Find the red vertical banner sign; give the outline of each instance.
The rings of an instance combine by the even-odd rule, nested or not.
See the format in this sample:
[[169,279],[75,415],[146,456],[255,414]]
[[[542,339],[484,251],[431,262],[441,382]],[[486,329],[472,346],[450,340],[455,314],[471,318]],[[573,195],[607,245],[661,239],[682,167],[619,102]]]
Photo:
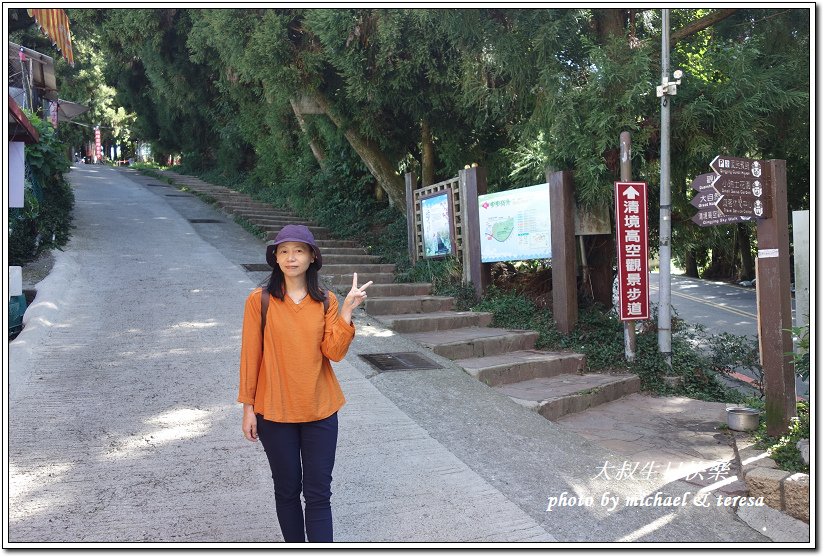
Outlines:
[[649,318],[648,232],[647,215],[647,184],[643,182],[615,182],[615,211],[617,242],[617,261],[619,289],[619,315],[621,320],[641,320]]
[[102,159],[101,133],[99,128],[95,128],[95,153],[98,161]]

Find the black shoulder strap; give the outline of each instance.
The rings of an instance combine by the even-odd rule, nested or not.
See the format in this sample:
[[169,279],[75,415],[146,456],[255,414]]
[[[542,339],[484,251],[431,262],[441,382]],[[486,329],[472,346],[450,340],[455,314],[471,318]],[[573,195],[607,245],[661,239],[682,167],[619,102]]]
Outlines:
[[265,330],[266,318],[269,302],[270,295],[267,288],[263,286],[261,294],[261,329],[262,335]]

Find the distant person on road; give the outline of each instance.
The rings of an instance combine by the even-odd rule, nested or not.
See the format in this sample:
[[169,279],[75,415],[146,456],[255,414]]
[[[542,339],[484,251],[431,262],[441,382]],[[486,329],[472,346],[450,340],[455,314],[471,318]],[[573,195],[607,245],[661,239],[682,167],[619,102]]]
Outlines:
[[[243,321],[238,402],[243,403],[242,431],[245,437],[253,442],[260,438],[272,471],[277,516],[285,542],[332,542],[331,483],[336,450],[338,427],[337,413],[346,401],[330,363],[343,359],[355,334],[351,312],[367,298],[365,290],[372,282],[357,287],[357,274],[339,312],[336,296],[319,286],[318,272],[322,265],[321,253],[310,230],[303,225],[286,225],[266,248],[266,260],[273,269],[267,285],[254,290],[246,300]],[[261,302],[264,295],[269,300],[263,324]],[[301,490],[305,500],[305,517],[300,500]]]

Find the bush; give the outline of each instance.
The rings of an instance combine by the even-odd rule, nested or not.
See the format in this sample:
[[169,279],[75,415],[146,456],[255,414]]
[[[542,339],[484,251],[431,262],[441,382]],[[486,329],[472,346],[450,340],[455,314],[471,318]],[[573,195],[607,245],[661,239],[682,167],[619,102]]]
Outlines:
[[796,405],[798,417],[792,418],[786,434],[778,438],[771,437],[766,434],[766,425],[763,419],[755,435],[757,442],[757,447],[767,450],[772,458],[779,465],[780,469],[791,472],[800,472],[809,473],[809,465],[804,462],[797,447],[798,440],[810,439],[810,424],[809,403],[800,402]]
[[44,250],[63,247],[70,238],[72,211],[74,204],[74,193],[64,177],[64,173],[71,167],[65,156],[66,148],[58,139],[52,126],[26,110],[27,116],[40,135],[40,141],[26,146],[25,153],[28,172],[25,187],[24,207],[11,209],[9,213],[9,265],[22,265],[34,259]]

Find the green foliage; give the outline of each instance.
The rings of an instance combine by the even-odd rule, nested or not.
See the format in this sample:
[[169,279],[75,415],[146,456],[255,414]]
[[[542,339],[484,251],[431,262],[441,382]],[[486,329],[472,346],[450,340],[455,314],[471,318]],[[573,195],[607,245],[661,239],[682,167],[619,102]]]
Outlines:
[[736,335],[724,332],[718,335],[714,335],[709,338],[709,349],[711,353],[711,359],[713,370],[720,373],[729,374],[738,371],[749,370],[754,376],[755,384],[763,398],[765,389],[763,368],[760,363],[760,357],[757,339],[752,337]]
[[766,424],[763,418],[758,429],[754,434],[757,442],[756,446],[769,452],[771,458],[775,460],[781,470],[792,472],[810,473],[809,466],[803,460],[797,446],[798,441],[805,439],[810,440],[810,412],[809,403],[799,401],[796,406],[797,416],[792,418],[786,434],[777,438],[766,435]]
[[58,139],[53,127],[30,112],[26,111],[27,116],[40,136],[39,142],[27,145],[25,149],[26,162],[30,169],[29,179],[25,181],[24,207],[9,209],[9,261],[11,265],[21,265],[33,259],[44,250],[63,247],[70,238],[72,211],[74,204],[74,194],[63,175],[69,168],[69,164],[65,157],[65,147]]
[[793,337],[796,341],[797,345],[797,350],[791,354],[796,375],[805,381],[809,381],[810,369],[810,335],[810,327],[808,323],[800,327],[792,327],[791,330]]
[[[660,77],[660,11],[648,8],[469,8],[456,10],[361,8],[327,9],[281,8],[203,9],[199,8],[69,9],[83,62],[74,92],[93,101],[95,114],[153,144],[156,155],[183,154],[183,168],[311,217],[346,237],[372,238],[375,246],[393,229],[387,259],[400,261],[402,228],[375,197],[375,161],[384,161],[392,178],[412,169],[421,175],[422,129],[431,128],[437,181],[451,176],[473,161],[486,168],[491,192],[543,181],[548,167],[573,170],[579,204],[611,206],[612,183],[618,176],[618,134],[632,132],[632,178],[650,183],[650,206],[658,203],[660,104],[654,93]],[[809,207],[810,9],[738,8],[730,17],[680,38],[672,49],[672,67],[686,70],[672,105],[672,156],[673,255],[679,264],[731,277],[744,269],[740,254],[752,251],[752,236],[733,226],[702,229],[693,224],[688,184],[718,154],[787,160],[790,209]],[[672,10],[672,31],[688,28],[713,10],[680,8]],[[304,114],[300,124],[290,104],[304,97],[328,100],[325,114]],[[657,246],[657,219],[650,219],[650,246]],[[309,141],[324,152],[319,163],[308,148]],[[110,102],[110,90],[99,86],[101,74],[117,96]]]

